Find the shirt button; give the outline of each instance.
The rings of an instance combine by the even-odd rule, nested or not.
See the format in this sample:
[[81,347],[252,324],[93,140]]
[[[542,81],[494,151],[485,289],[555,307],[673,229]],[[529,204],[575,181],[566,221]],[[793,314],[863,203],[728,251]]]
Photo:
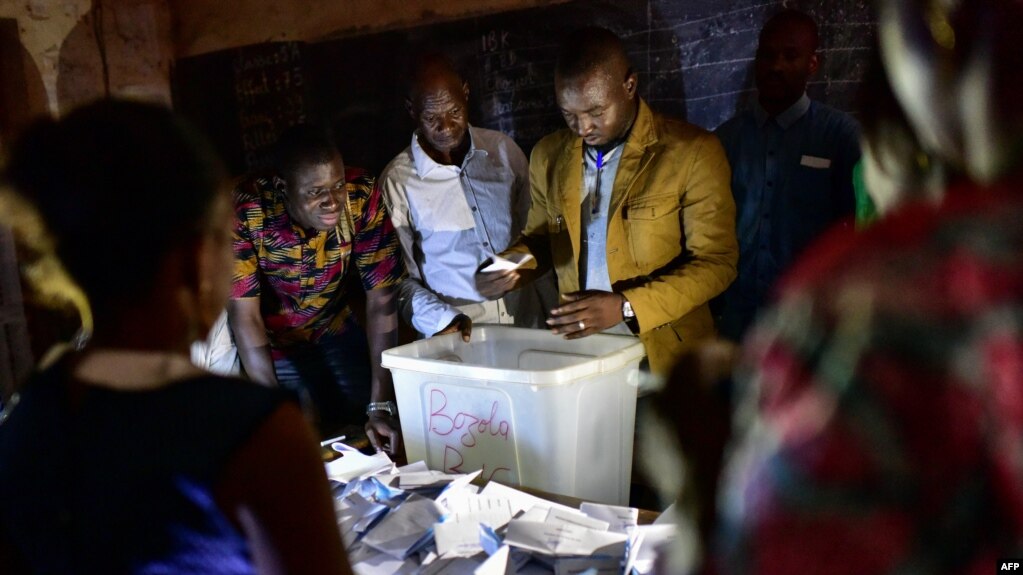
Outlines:
[[471,209],[474,213],[475,212],[477,211],[477,207],[476,206],[472,206]]
[[489,247],[489,242],[483,242],[484,247]]

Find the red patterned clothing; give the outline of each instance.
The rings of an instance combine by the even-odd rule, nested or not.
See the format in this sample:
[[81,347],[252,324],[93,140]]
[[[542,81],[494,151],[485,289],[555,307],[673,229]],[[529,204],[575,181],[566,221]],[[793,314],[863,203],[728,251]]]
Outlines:
[[235,271],[231,297],[235,299],[259,297],[264,321],[276,359],[280,357],[280,351],[296,345],[317,341],[324,336],[340,334],[355,325],[348,303],[345,282],[350,265],[354,263],[365,291],[399,285],[405,274],[397,238],[373,178],[360,169],[346,169],[347,207],[353,232],[346,232],[348,219],[342,213],[342,222],[335,230],[323,231],[306,230],[293,223],[285,208],[282,182],[277,178],[257,177],[244,182],[235,189],[236,222],[234,236]]
[[994,573],[997,557],[1023,557],[1023,186],[996,189],[955,189],[941,206],[912,206],[856,236],[830,236],[808,254],[782,285],[780,300],[747,341],[748,362],[755,366],[744,401],[739,404],[735,421],[747,422],[724,478],[717,564],[722,572],[770,574]]

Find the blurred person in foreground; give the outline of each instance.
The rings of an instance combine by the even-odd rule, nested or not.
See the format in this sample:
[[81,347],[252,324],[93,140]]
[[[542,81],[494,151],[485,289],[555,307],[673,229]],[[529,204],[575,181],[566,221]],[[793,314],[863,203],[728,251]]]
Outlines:
[[189,343],[205,334],[228,298],[231,266],[231,204],[217,162],[196,135],[167,109],[140,103],[102,101],[73,112],[58,122],[44,121],[30,129],[13,149],[7,175],[17,195],[5,194],[3,215],[17,228],[32,220],[45,226],[55,258],[35,280],[81,289],[71,299],[86,307],[81,314],[93,335],[81,351],[64,353],[40,368],[0,419],[0,572],[93,573],[275,573],[348,573],[328,485],[312,431],[288,393],[206,373],[189,363]]
[[[884,69],[909,131],[867,128],[870,188],[885,217],[855,237],[828,236],[812,248],[781,284],[779,299],[747,340],[743,355],[746,386],[734,414],[734,439],[718,493],[717,527],[703,526],[706,570],[728,573],[997,573],[999,558],[1023,557],[1023,178],[1021,162],[1023,56],[1016,37],[1023,26],[1023,3],[1007,0],[980,0],[955,4],[904,0],[878,3],[879,41]],[[676,429],[687,456],[686,473],[700,478],[713,463],[679,424]],[[713,518],[705,487],[699,517]],[[923,192],[901,187],[898,182],[930,183]],[[939,193],[932,187],[935,177],[945,178]]]

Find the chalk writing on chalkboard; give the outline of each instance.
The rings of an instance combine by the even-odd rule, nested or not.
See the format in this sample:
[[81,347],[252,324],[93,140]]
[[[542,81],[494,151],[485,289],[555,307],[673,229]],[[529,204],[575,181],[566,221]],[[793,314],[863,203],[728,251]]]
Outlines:
[[654,111],[712,129],[755,101],[753,66],[760,28],[772,14],[783,7],[801,8],[813,16],[820,27],[822,65],[807,89],[811,98],[846,111],[854,111],[859,83],[868,62],[875,26],[869,0],[686,0],[570,0],[549,5],[436,24],[302,44],[277,43],[182,59],[175,67],[175,105],[211,133],[235,173],[257,164],[266,143],[274,140],[282,128],[306,118],[330,124],[347,161],[377,172],[409,143],[413,125],[404,107],[407,64],[415,54],[438,49],[452,58],[470,86],[470,121],[477,126],[499,130],[511,135],[527,154],[540,137],[566,127],[555,101],[554,70],[559,44],[575,28],[590,25],[606,26],[622,38],[639,82],[639,93]]
[[302,67],[301,48],[300,43],[272,43],[243,48],[237,51],[234,60],[234,84],[241,143],[246,165],[251,169],[265,164],[272,146],[282,131],[291,125],[306,121],[305,75]]
[[531,144],[551,131],[551,125],[558,126],[553,87],[553,61],[550,55],[556,44],[540,44],[523,33],[501,28],[491,28],[480,32],[477,57],[480,79],[478,90],[485,123],[490,127],[504,132],[518,141]]
[[458,386],[435,384],[427,387],[425,391],[429,409],[429,419],[427,423],[427,462],[431,469],[440,469],[446,473],[466,473],[482,469],[481,478],[486,481],[496,479],[504,483],[517,484],[519,477],[510,404],[510,399],[501,392],[474,387],[470,389]]

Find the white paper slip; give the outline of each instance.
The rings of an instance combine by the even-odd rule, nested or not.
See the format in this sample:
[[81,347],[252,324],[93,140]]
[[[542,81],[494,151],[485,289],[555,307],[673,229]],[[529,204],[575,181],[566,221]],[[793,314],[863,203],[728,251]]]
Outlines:
[[594,518],[578,513],[570,513],[560,509],[555,509],[550,510],[546,518],[546,522],[553,525],[570,525],[598,531],[607,531],[609,527],[609,522]]
[[471,473],[458,476],[450,482],[436,499],[437,503],[448,506],[448,499],[454,497],[458,497],[469,494],[474,494],[478,492],[476,486],[469,484],[482,473],[481,469]]
[[368,529],[369,525],[383,513],[389,510],[388,506],[370,501],[366,499],[357,493],[353,493],[344,500],[344,506],[340,512],[340,525],[342,532],[353,531],[357,533],[363,533]]
[[329,479],[346,483],[361,476],[384,470],[393,468],[393,463],[384,452],[378,452],[371,456],[364,455],[356,449],[343,444],[337,443],[338,449],[342,456],[325,464],[327,474]]
[[644,575],[652,572],[657,554],[662,547],[669,544],[679,536],[675,525],[648,525],[633,527],[631,534],[632,539],[626,564],[626,573],[637,573]]
[[627,536],[622,534],[598,531],[568,524],[556,525],[544,523],[514,520],[509,523],[505,539],[505,543],[511,546],[536,552],[558,556],[580,555],[584,556],[601,555],[620,558],[625,555]]
[[479,522],[471,521],[459,522],[455,521],[434,524],[434,536],[438,554],[443,558],[458,557],[470,557],[483,551],[480,539]]
[[536,507],[546,510],[557,508],[569,511],[575,513],[582,513],[570,507],[552,502],[490,480],[480,493],[480,495],[488,497],[498,497],[507,499],[513,515],[517,514],[522,511],[527,511]]
[[444,510],[432,500],[414,494],[380,521],[362,540],[364,544],[396,558],[403,559],[432,533],[433,525],[439,521]]
[[419,568],[414,561],[397,559],[357,542],[348,549],[348,559],[356,575],[412,575],[418,572]]
[[447,498],[445,506],[450,512],[455,521],[475,521],[484,523],[495,529],[503,526],[512,518],[511,509],[507,500],[502,498],[487,497],[475,494],[466,493],[460,496]]
[[504,257],[494,255],[491,264],[479,271],[486,273],[517,269],[533,259],[532,255],[527,253],[514,253]]
[[474,575],[504,575],[508,574],[510,547],[503,545],[482,564],[475,570]]
[[428,471],[427,465],[425,461],[419,460],[421,461],[414,462],[401,467],[398,467],[396,471],[398,473],[408,473]]
[[516,519],[522,521],[545,522],[550,511],[550,509],[540,506],[536,506],[526,511],[522,512],[521,514],[516,516]]
[[426,487],[438,487],[447,485],[463,477],[463,474],[446,474],[440,471],[428,470],[427,471],[402,473],[398,475],[399,479],[399,488],[405,490]]
[[400,467],[395,466],[387,473],[378,473],[373,475],[384,484],[390,486],[392,485],[397,486],[399,481],[395,481],[402,475],[408,473],[416,473],[429,471],[424,460]]
[[667,524],[676,525],[679,523],[676,513],[676,504],[673,502],[663,511],[660,514],[653,522],[654,525],[663,525]]
[[831,165],[831,159],[807,155],[803,155],[800,162],[802,166],[818,169],[828,169]]
[[615,532],[622,533],[626,533],[628,528],[637,525],[638,519],[638,509],[634,508],[615,506],[585,502],[580,505],[580,510],[588,516],[597,519],[605,521],[609,524],[609,530]]

